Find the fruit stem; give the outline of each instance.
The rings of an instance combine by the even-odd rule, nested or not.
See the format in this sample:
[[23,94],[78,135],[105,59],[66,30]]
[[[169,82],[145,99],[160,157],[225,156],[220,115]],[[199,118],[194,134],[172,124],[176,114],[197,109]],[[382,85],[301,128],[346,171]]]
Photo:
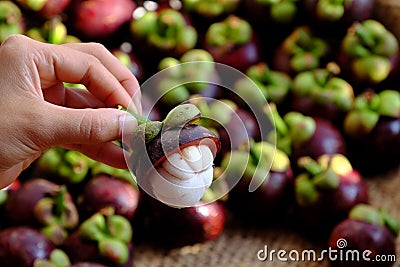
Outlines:
[[297,163],[299,167],[304,169],[308,172],[314,176],[319,174],[323,172],[323,170],[319,164],[314,160],[310,157],[306,156],[300,158]]
[[65,207],[64,203],[66,195],[66,192],[67,190],[65,185],[61,186],[59,191],[55,197],[55,205],[56,203],[55,210],[55,214],[57,218],[60,218],[65,211]]
[[118,104],[116,107],[117,109],[122,110],[127,112],[134,117],[137,121],[139,125],[142,124],[149,122],[151,122],[151,120],[149,120],[149,119],[135,113],[130,111],[126,108],[121,105]]

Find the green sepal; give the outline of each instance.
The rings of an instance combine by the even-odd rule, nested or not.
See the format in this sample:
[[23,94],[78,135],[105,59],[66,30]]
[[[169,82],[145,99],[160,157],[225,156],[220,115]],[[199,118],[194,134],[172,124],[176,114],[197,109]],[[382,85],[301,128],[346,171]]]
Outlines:
[[295,194],[297,203],[301,206],[308,206],[312,205],[317,202],[319,197],[319,193],[314,184],[308,175],[309,174],[303,173],[298,176],[295,180]]

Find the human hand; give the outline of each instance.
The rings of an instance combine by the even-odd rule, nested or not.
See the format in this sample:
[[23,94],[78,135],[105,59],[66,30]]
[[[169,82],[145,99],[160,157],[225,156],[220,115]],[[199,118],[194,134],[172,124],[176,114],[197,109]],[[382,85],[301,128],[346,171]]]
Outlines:
[[[77,150],[94,159],[118,168],[127,168],[122,149],[114,144],[113,140],[120,140],[125,132],[131,132],[138,122],[125,112],[114,108],[117,104],[132,108],[132,112],[141,113],[141,96],[138,82],[131,72],[126,68],[102,45],[95,43],[81,43],[56,45],[38,42],[22,35],[11,35],[0,45],[0,106],[2,110],[0,114],[0,189],[10,183],[48,148],[59,145],[65,148]],[[66,87],[62,82],[84,84],[88,90]]]

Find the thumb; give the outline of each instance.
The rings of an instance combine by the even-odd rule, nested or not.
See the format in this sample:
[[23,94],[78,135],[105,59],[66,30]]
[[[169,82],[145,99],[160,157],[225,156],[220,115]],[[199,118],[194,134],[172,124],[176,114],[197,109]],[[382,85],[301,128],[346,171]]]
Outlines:
[[58,106],[54,106],[47,114],[51,113],[51,116],[46,116],[47,120],[43,129],[40,129],[43,140],[48,140],[48,146],[71,144],[94,144],[103,143],[116,140],[121,140],[122,136],[125,134],[131,133],[137,125],[137,121],[133,116],[126,112],[121,110],[110,108],[86,109],[72,109]]

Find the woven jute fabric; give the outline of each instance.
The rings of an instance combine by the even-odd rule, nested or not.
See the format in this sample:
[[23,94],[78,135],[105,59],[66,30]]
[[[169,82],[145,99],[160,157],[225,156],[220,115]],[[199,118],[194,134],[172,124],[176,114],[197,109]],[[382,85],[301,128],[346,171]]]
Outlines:
[[[142,267],[222,267],[247,267],[270,266],[276,267],[283,266],[292,266],[307,267],[318,266],[322,267],[330,265],[326,256],[323,261],[293,261],[283,262],[274,257],[274,261],[260,261],[257,256],[258,251],[264,249],[266,245],[269,250],[273,249],[277,251],[281,249],[287,251],[295,250],[299,251],[308,250],[315,250],[318,254],[325,246],[312,241],[290,228],[265,227],[264,229],[238,226],[233,220],[229,220],[222,234],[215,240],[205,243],[171,249],[164,249],[154,244],[138,244],[135,249],[135,267]],[[400,220],[400,167],[388,173],[367,178],[371,203],[376,207],[385,209],[394,217]],[[375,16],[400,39],[400,0],[376,0]],[[400,236],[397,240],[396,267],[400,262]]]
[[[322,261],[318,260],[322,250],[326,248],[324,245],[309,239],[292,228],[282,227],[269,227],[261,228],[241,227],[236,224],[234,220],[228,220],[227,224],[222,235],[215,240],[205,243],[171,249],[164,249],[154,244],[137,245],[135,251],[135,267],[188,267],[192,266],[199,267],[245,267],[272,266],[270,267],[289,266],[307,267],[318,266],[329,266],[328,257],[322,257]],[[395,218],[400,219],[400,168],[399,168],[388,173],[371,177],[367,177],[366,181],[369,187],[369,191],[371,203],[376,207],[385,209]],[[258,259],[257,254],[259,250],[263,250],[267,245],[268,251],[275,250],[284,250],[288,253],[293,250],[300,252],[307,250],[316,250],[317,260],[313,261],[279,261],[275,255],[272,262],[268,259],[262,261]],[[396,258],[400,263],[400,239],[398,237]]]

